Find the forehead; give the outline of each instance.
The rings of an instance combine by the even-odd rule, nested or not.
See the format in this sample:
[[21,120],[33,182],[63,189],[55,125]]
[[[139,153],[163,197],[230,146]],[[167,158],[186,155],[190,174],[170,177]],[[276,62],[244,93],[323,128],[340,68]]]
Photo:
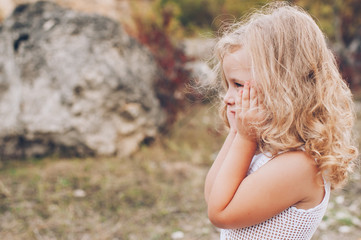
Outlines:
[[226,53],[223,59],[223,67],[224,71],[241,70],[250,70],[252,65],[250,56],[246,49],[242,47],[239,47],[234,50],[228,53]]

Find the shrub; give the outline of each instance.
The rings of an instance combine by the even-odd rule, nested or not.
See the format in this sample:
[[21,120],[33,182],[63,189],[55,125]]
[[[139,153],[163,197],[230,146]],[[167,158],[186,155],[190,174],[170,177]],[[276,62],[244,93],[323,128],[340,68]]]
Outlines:
[[165,128],[162,130],[167,130],[175,120],[179,111],[185,108],[187,97],[190,93],[186,91],[186,87],[189,83],[190,79],[190,72],[185,68],[185,64],[191,60],[185,53],[183,49],[177,46],[176,39],[170,37],[178,34],[173,30],[179,31],[180,28],[174,27],[174,13],[177,9],[169,5],[167,8],[153,8],[153,11],[147,13],[143,10],[141,13],[134,10],[133,19],[134,29],[127,27],[128,31],[142,44],[149,48],[155,59],[163,71],[155,83],[155,88],[158,99],[159,98],[161,106],[167,113],[167,119]]

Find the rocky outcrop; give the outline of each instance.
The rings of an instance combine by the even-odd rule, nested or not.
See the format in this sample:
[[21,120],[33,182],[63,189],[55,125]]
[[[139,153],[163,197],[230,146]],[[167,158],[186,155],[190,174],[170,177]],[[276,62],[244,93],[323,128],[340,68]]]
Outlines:
[[159,127],[163,124],[165,117],[153,88],[153,83],[161,72],[146,49],[125,33],[119,24],[105,17],[80,13],[64,9],[52,3],[46,2],[38,2],[34,4],[18,6],[10,17],[5,20],[0,28],[0,158],[42,156],[56,152],[62,155],[115,155],[124,156],[136,150],[140,142],[155,136]]

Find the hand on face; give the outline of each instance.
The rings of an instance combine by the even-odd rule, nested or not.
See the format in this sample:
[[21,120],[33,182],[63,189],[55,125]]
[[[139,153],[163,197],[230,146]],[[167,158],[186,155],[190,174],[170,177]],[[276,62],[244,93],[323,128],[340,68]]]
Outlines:
[[262,106],[259,102],[256,89],[253,85],[252,87],[249,82],[246,82],[245,86],[241,89],[239,94],[236,98],[235,105],[236,103],[235,123],[238,134],[239,134],[243,137],[253,140],[255,139],[255,130],[253,124],[258,122],[262,120],[262,112],[261,106]]
[[259,107],[263,105],[259,103],[256,89],[254,85],[251,86],[250,82],[255,83],[252,71],[252,64],[250,56],[248,53],[246,48],[240,47],[239,48],[226,54],[223,59],[223,70],[228,89],[224,98],[224,101],[227,106],[227,116],[230,127],[230,130],[238,133],[248,138],[254,138],[255,129],[252,129],[252,124],[262,119]]

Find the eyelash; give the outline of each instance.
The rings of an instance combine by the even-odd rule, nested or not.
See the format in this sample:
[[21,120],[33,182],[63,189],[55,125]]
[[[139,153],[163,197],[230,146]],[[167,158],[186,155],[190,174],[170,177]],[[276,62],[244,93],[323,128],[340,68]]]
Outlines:
[[243,87],[244,85],[236,82],[234,83],[237,88],[239,87]]

